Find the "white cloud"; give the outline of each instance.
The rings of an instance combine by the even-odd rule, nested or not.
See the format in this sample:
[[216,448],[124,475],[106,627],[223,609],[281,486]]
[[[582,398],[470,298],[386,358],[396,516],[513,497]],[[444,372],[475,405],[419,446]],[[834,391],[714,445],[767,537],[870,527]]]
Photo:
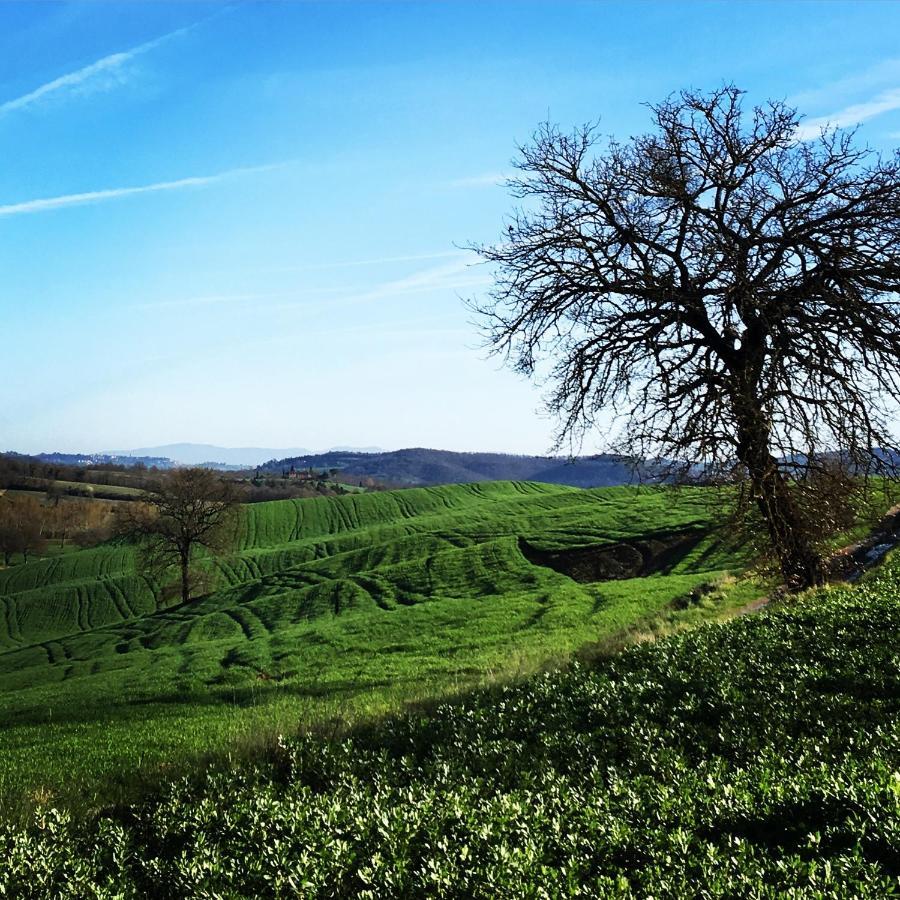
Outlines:
[[107,79],[107,85],[117,84],[121,82],[109,76],[120,76],[122,67],[136,57],[143,54],[176,37],[183,35],[196,27],[196,23],[178,29],[125,51],[110,54],[81,68],[52,80],[19,97],[0,103],[0,115],[27,108],[55,95],[67,92],[83,91],[103,78]]
[[[328,309],[348,305],[367,304],[409,295],[426,294],[434,291],[465,290],[485,286],[492,283],[492,279],[485,275],[478,275],[465,271],[473,266],[473,258],[470,254],[464,259],[422,270],[405,277],[384,282],[362,292],[349,292],[328,299]],[[297,309],[303,307],[318,307],[320,303],[298,298],[298,302],[286,302],[266,307],[270,311]]]
[[133,195],[165,191],[179,190],[184,188],[206,186],[239,175],[271,170],[284,164],[276,164],[235,169],[214,175],[192,177],[140,186],[110,189],[70,194],[47,198],[39,198],[12,204],[0,205],[0,217],[47,211],[70,206],[94,203]]
[[467,257],[450,263],[429,268],[406,277],[384,283],[369,291],[345,299],[350,302],[369,302],[400,295],[422,293],[438,290],[455,290],[480,286],[491,283],[491,279],[485,275],[465,274],[473,265],[473,257]]
[[467,251],[461,250],[443,251],[430,253],[388,256],[373,258],[337,261],[303,265],[268,267],[262,270],[266,272],[287,272],[310,271],[351,268],[369,266],[446,258],[460,258],[466,255]]
[[803,141],[817,136],[822,128],[829,127],[843,127],[856,125],[880,115],[900,108],[900,88],[892,88],[882,92],[871,99],[851,105],[831,114],[804,121],[797,129],[797,137]]
[[390,291],[428,288],[444,284],[450,276],[454,276],[468,269],[477,258],[474,259],[467,255],[465,257],[452,262],[429,268],[397,280],[391,281],[383,285],[381,289]]
[[856,96],[870,94],[880,89],[886,89],[900,80],[900,57],[880,61],[862,70],[815,88],[791,95],[788,99],[790,105],[801,110],[838,104],[846,105]]
[[[472,252],[456,251],[430,254],[420,254],[329,264],[322,264],[324,268],[374,264],[379,262],[424,260],[452,257],[454,262],[431,267],[401,278],[381,282],[361,292],[342,286],[315,287],[267,292],[231,293],[219,294],[215,293],[151,301],[135,304],[131,308],[136,310],[236,305],[252,302],[257,309],[282,310],[318,307],[323,301],[330,306],[359,304],[403,295],[426,293],[436,290],[454,290],[482,287],[493,282],[488,276],[465,272],[480,260]],[[293,267],[284,271],[295,271]]]
[[447,187],[458,189],[477,188],[503,185],[509,177],[508,174],[500,172],[492,172],[453,180],[448,183]]
[[131,308],[141,310],[173,307],[177,308],[193,306],[205,306],[223,304],[241,303],[251,300],[257,300],[267,296],[256,293],[244,293],[240,294],[228,294],[204,295],[136,304]]

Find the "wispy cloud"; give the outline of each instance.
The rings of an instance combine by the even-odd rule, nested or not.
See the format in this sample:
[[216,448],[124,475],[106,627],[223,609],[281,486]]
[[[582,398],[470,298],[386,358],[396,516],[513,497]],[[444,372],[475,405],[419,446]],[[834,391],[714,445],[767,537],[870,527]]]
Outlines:
[[448,187],[457,189],[478,188],[503,185],[510,176],[502,172],[491,172],[452,180],[447,183]]
[[[365,304],[410,295],[439,291],[467,289],[484,286],[493,282],[487,275],[466,271],[472,268],[474,255],[467,254],[452,262],[423,269],[401,278],[381,282],[364,291],[355,291],[346,287],[320,287],[269,292],[210,294],[153,301],[137,304],[131,307],[137,310],[238,305],[252,303],[255,309],[269,311],[306,310]],[[446,254],[429,254],[398,257],[404,259],[426,259],[440,257]],[[460,257],[461,252],[452,255]]]
[[454,290],[479,286],[491,282],[487,276],[466,272],[472,267],[472,259],[467,257],[453,262],[429,268],[412,274],[406,277],[386,282],[362,293],[340,298],[340,302],[365,303],[410,294],[426,293],[437,290]]
[[244,293],[240,294],[226,294],[206,295],[187,297],[136,304],[131,308],[136,309],[155,309],[171,307],[179,308],[195,306],[207,306],[223,304],[243,303],[252,300],[256,300],[266,296],[255,293]]
[[110,54],[89,64],[43,84],[24,95],[0,103],[0,116],[30,107],[52,97],[70,92],[82,92],[96,86],[104,78],[107,85],[121,83],[121,77],[115,80],[114,76],[121,76],[121,71],[124,66],[135,58],[152,50],[164,43],[187,33],[196,27],[199,22],[175,30],[125,51]]
[[170,299],[149,301],[132,305],[131,309],[140,310],[168,308],[205,307],[252,303],[256,306],[263,301],[310,298],[320,299],[323,295],[346,294],[346,288],[333,287],[335,288],[320,288],[305,290],[291,290],[272,292],[256,292],[225,294],[213,294],[181,297]]
[[846,107],[828,115],[818,117],[803,122],[797,129],[797,136],[803,141],[817,136],[824,127],[845,127],[859,124],[875,117],[894,110],[900,109],[900,88],[892,88],[884,91],[869,99]]
[[459,258],[472,255],[464,250],[456,250],[452,251],[440,251],[431,253],[399,255],[351,260],[341,260],[329,262],[300,265],[269,267],[262,270],[268,272],[291,272],[342,269],[429,260],[447,258]]
[[419,271],[401,279],[390,281],[383,285],[381,290],[406,290],[442,286],[450,279],[467,270],[472,264],[473,260],[467,255],[466,257],[444,264]]
[[78,205],[90,204],[134,195],[206,186],[241,175],[272,170],[281,167],[284,163],[240,168],[212,175],[191,177],[139,186],[117,188],[70,194],[47,198],[39,198],[12,204],[0,205],[0,217],[40,212]]
[[[436,292],[466,290],[491,284],[491,279],[484,274],[476,274],[470,271],[472,266],[471,257],[424,269],[402,278],[383,282],[363,291],[346,291],[325,300],[328,310],[345,306],[366,305],[395,299],[406,296]],[[311,309],[321,307],[323,298],[314,296],[319,292],[313,291],[308,299],[296,294],[296,300],[279,303],[267,307],[267,311],[282,311],[294,309]]]
[[847,106],[855,97],[871,95],[880,90],[884,90],[900,82],[900,57],[880,60],[865,68],[848,74],[836,80],[793,94],[787,98],[790,105],[802,111],[824,107]]
[[318,289],[310,292],[285,292],[267,295],[272,301],[281,298],[281,302],[259,307],[260,296],[255,302],[257,309],[264,309],[268,312],[280,312],[294,310],[306,312],[317,309],[325,309],[329,311],[346,306],[350,307],[388,301],[417,294],[428,294],[438,292],[468,290],[491,284],[491,279],[486,275],[472,272],[471,257],[420,270],[404,277],[382,282],[362,291],[345,288]]

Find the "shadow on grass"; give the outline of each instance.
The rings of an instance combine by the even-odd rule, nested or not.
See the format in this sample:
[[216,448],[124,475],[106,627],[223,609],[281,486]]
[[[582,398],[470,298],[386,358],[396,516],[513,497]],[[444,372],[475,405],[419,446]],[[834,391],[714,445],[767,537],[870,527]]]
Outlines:
[[649,534],[639,540],[558,550],[542,550],[520,537],[518,542],[519,550],[530,563],[552,569],[582,583],[592,583],[641,577],[656,574],[668,574],[709,535],[706,530],[687,529],[675,531],[662,531]]

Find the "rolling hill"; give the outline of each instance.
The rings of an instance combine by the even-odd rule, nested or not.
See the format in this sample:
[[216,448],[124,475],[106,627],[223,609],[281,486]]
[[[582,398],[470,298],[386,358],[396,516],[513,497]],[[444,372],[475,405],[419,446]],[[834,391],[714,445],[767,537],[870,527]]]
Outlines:
[[610,455],[585,456],[572,460],[562,457],[523,456],[498,453],[467,453],[421,448],[411,448],[397,451],[374,453],[332,451],[327,453],[292,456],[267,462],[262,468],[276,472],[289,468],[339,469],[343,477],[369,478],[394,484],[420,486],[502,480],[523,480],[583,487],[615,486],[633,483],[636,479],[627,461],[621,457]]
[[136,568],[134,550],[126,545],[102,546],[0,570],[0,794],[8,800],[35,782],[56,790],[115,774],[138,758],[144,764],[186,757],[251,731],[266,731],[282,723],[390,709],[416,698],[435,696],[566,656],[585,643],[632,626],[743,564],[743,556],[716,535],[717,505],[705,490],[625,487],[585,491],[558,485],[505,481],[264,503],[242,507],[230,556],[205,562],[208,591],[184,606]]
[[633,649],[615,658],[532,677],[358,729],[351,736],[281,736],[254,765],[223,760],[188,778],[174,779],[138,802],[83,818],[45,807],[25,826],[0,824],[0,887],[11,896],[236,897],[522,897],[895,898],[900,846],[900,749],[896,635],[900,625],[900,567],[894,564],[860,587],[817,592],[803,601]]
[[305,448],[292,448],[284,450],[277,450],[270,448],[249,447],[233,448],[201,443],[175,443],[159,446],[134,449],[126,451],[116,451],[115,456],[144,457],[164,457],[179,465],[193,465],[214,464],[249,467],[260,464],[274,455],[288,455],[308,453]]

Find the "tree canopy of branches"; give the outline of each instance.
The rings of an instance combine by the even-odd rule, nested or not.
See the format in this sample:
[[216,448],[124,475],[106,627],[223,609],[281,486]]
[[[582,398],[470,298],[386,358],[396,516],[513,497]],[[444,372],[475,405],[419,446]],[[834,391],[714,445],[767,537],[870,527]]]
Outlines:
[[710,471],[738,467],[747,477],[787,583],[799,588],[820,582],[823,567],[788,486],[834,452],[868,472],[891,461],[888,398],[897,394],[900,363],[900,154],[884,158],[859,145],[852,130],[802,128],[799,113],[780,101],[744,110],[742,91],[728,85],[711,93],[683,92],[651,107],[654,130],[625,142],[601,141],[594,125],[568,133],[543,125],[521,152],[511,190],[520,203],[503,242],[473,248],[495,267],[495,286],[486,300],[471,304],[484,321],[490,346],[522,373],[535,377],[550,362],[548,406],[560,422],[558,441],[580,441],[602,413],[616,411],[622,421],[620,448],[636,457],[701,463]]
[[231,521],[237,506],[237,495],[234,484],[208,469],[187,468],[176,470],[162,478],[156,485],[147,491],[143,503],[129,503],[123,514],[119,529],[122,534],[140,543],[144,564],[151,570],[162,571],[176,565],[179,572],[182,602],[188,602],[191,596],[192,580],[191,563],[196,550],[201,547],[213,553],[222,551],[228,542]]
[[0,499],[0,553],[6,566],[10,565],[13,555],[20,554],[26,562],[30,553],[41,553],[46,545],[44,530],[45,511],[36,499],[29,497],[11,498],[3,495]]

